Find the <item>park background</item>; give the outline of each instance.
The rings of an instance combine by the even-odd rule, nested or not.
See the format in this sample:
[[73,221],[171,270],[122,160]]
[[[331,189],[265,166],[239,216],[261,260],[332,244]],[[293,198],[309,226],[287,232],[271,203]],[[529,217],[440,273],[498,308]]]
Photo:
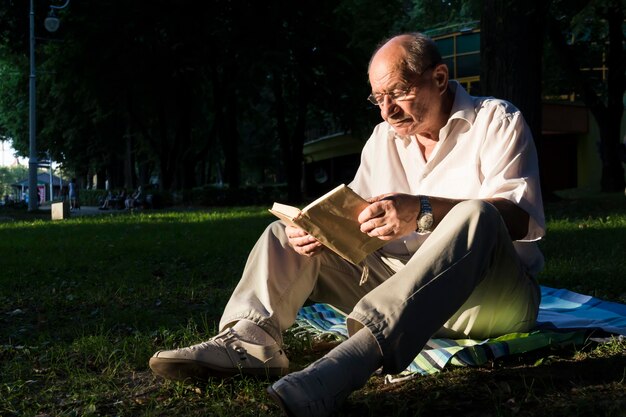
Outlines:
[[[62,6],[66,1],[38,0],[33,1],[36,33],[37,160],[54,161],[55,174],[66,180],[76,176],[85,204],[96,204],[105,193],[105,179],[113,190],[143,186],[160,197],[164,209],[70,217],[53,223],[48,211],[3,206],[0,211],[0,416],[96,416],[97,415],[280,415],[263,393],[267,382],[240,379],[189,386],[153,379],[146,362],[155,350],[197,343],[213,333],[226,299],[236,285],[248,252],[262,229],[273,219],[266,211],[272,201],[300,203],[346,179],[380,113],[364,99],[369,95],[366,68],[373,47],[387,35],[408,30],[426,31],[438,40],[455,77],[473,92],[509,99],[525,112],[540,154],[549,235],[540,243],[547,260],[541,283],[626,303],[624,172],[620,147],[624,136],[624,3],[618,0],[71,1],[62,9],[53,9],[61,24],[55,33],[45,31],[50,6]],[[622,338],[601,344],[589,340],[582,346],[558,346],[493,362],[486,367],[450,369],[406,384],[385,385],[379,376],[351,398],[343,415],[625,415],[626,344]],[[8,0],[0,4],[0,140],[10,143],[22,157],[29,157],[29,1]],[[329,345],[287,335],[287,352],[296,370],[327,350]],[[0,183],[13,193],[17,168],[0,169]]]
[[[225,1],[205,2],[175,1],[33,1],[36,68],[29,67],[29,1],[9,0],[0,5],[0,140],[9,141],[22,157],[30,157],[31,136],[35,136],[37,160],[58,163],[57,173],[67,180],[75,176],[81,189],[136,189],[139,185],[200,202],[247,202],[275,197],[277,187],[289,202],[300,202],[349,179],[358,161],[359,150],[380,118],[377,108],[368,103],[367,62],[377,42],[395,32],[410,30],[425,31],[437,39],[453,77],[474,93],[508,99],[521,109],[532,129],[539,152],[544,196],[561,189],[616,191],[624,190],[623,154],[625,70],[623,1],[616,0],[536,1],[488,0],[443,1],[437,0],[380,2],[369,0],[283,2]],[[29,133],[29,74],[36,77],[35,134]],[[43,27],[52,12],[61,22],[57,31],[49,32]]]

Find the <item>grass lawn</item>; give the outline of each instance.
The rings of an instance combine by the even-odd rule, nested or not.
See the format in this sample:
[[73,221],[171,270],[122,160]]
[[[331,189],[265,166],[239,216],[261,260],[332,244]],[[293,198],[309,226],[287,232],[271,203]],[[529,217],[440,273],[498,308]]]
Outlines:
[[[274,219],[264,207],[178,211],[148,211],[141,213],[74,218],[53,223],[46,216],[0,211],[0,416],[275,416],[282,415],[263,393],[268,381],[239,377],[192,386],[155,379],[146,364],[153,351],[196,343],[214,334],[221,311],[240,275],[248,253],[262,229]],[[365,388],[352,395],[340,415],[355,416],[626,416],[626,341],[616,339],[609,343],[555,348],[499,360],[479,368],[449,368],[442,373],[386,386],[381,377],[372,377]],[[621,193],[578,199],[569,199],[547,205],[548,235],[540,244],[548,262],[539,280],[546,286],[561,287],[614,301],[626,303],[626,200]],[[296,370],[323,354],[330,346],[288,337],[286,350]]]

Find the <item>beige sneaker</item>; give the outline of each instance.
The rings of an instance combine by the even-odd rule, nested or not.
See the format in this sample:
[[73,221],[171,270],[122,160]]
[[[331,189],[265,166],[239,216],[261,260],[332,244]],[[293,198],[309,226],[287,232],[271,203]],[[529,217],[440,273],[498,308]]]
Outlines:
[[189,347],[165,351],[159,351],[150,358],[149,365],[154,373],[165,378],[175,380],[185,380],[190,379],[205,380],[211,377],[227,377],[239,374],[243,374],[256,376],[279,377],[288,373],[289,361],[284,352],[277,343],[267,346],[258,345],[246,342],[240,339],[235,331],[230,327],[207,341]]

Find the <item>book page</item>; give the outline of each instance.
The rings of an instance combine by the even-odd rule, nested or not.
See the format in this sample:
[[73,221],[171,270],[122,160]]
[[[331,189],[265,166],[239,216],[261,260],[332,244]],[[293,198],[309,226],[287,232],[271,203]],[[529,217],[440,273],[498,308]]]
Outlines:
[[357,219],[360,212],[367,207],[369,203],[345,185],[341,185],[306,207],[302,212],[302,222],[307,222],[308,231],[325,245],[349,261],[358,264],[370,253],[383,246],[386,242],[361,232],[359,223]]
[[271,211],[276,211],[281,213],[291,218],[295,218],[300,215],[301,211],[301,210],[296,207],[291,206],[279,203],[274,203],[272,207]]
[[291,206],[279,203],[274,203],[272,207],[269,211],[287,224],[296,227],[302,228],[302,226],[298,224],[298,220],[297,219],[301,216],[301,212],[298,208]]
[[283,204],[275,203],[269,211],[289,225],[301,228],[317,239],[328,248],[347,260],[358,265],[366,256],[383,246],[386,242],[361,232],[357,216],[370,204],[343,183],[309,204],[302,210]]

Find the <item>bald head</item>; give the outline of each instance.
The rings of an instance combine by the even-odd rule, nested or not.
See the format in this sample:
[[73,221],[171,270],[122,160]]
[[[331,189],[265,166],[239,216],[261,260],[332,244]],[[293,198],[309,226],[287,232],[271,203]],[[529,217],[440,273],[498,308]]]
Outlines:
[[383,62],[409,77],[422,74],[425,70],[434,66],[442,62],[442,58],[434,41],[425,35],[417,32],[398,35],[383,41],[378,47],[372,56],[368,68],[368,74],[373,65]]
[[437,141],[439,131],[445,124],[449,116],[453,98],[448,89],[448,67],[442,63],[441,57],[435,44],[431,39],[420,33],[409,33],[396,36],[382,43],[373,55],[368,70],[368,75],[372,93],[369,100],[378,105],[383,119],[400,135],[417,135]]

